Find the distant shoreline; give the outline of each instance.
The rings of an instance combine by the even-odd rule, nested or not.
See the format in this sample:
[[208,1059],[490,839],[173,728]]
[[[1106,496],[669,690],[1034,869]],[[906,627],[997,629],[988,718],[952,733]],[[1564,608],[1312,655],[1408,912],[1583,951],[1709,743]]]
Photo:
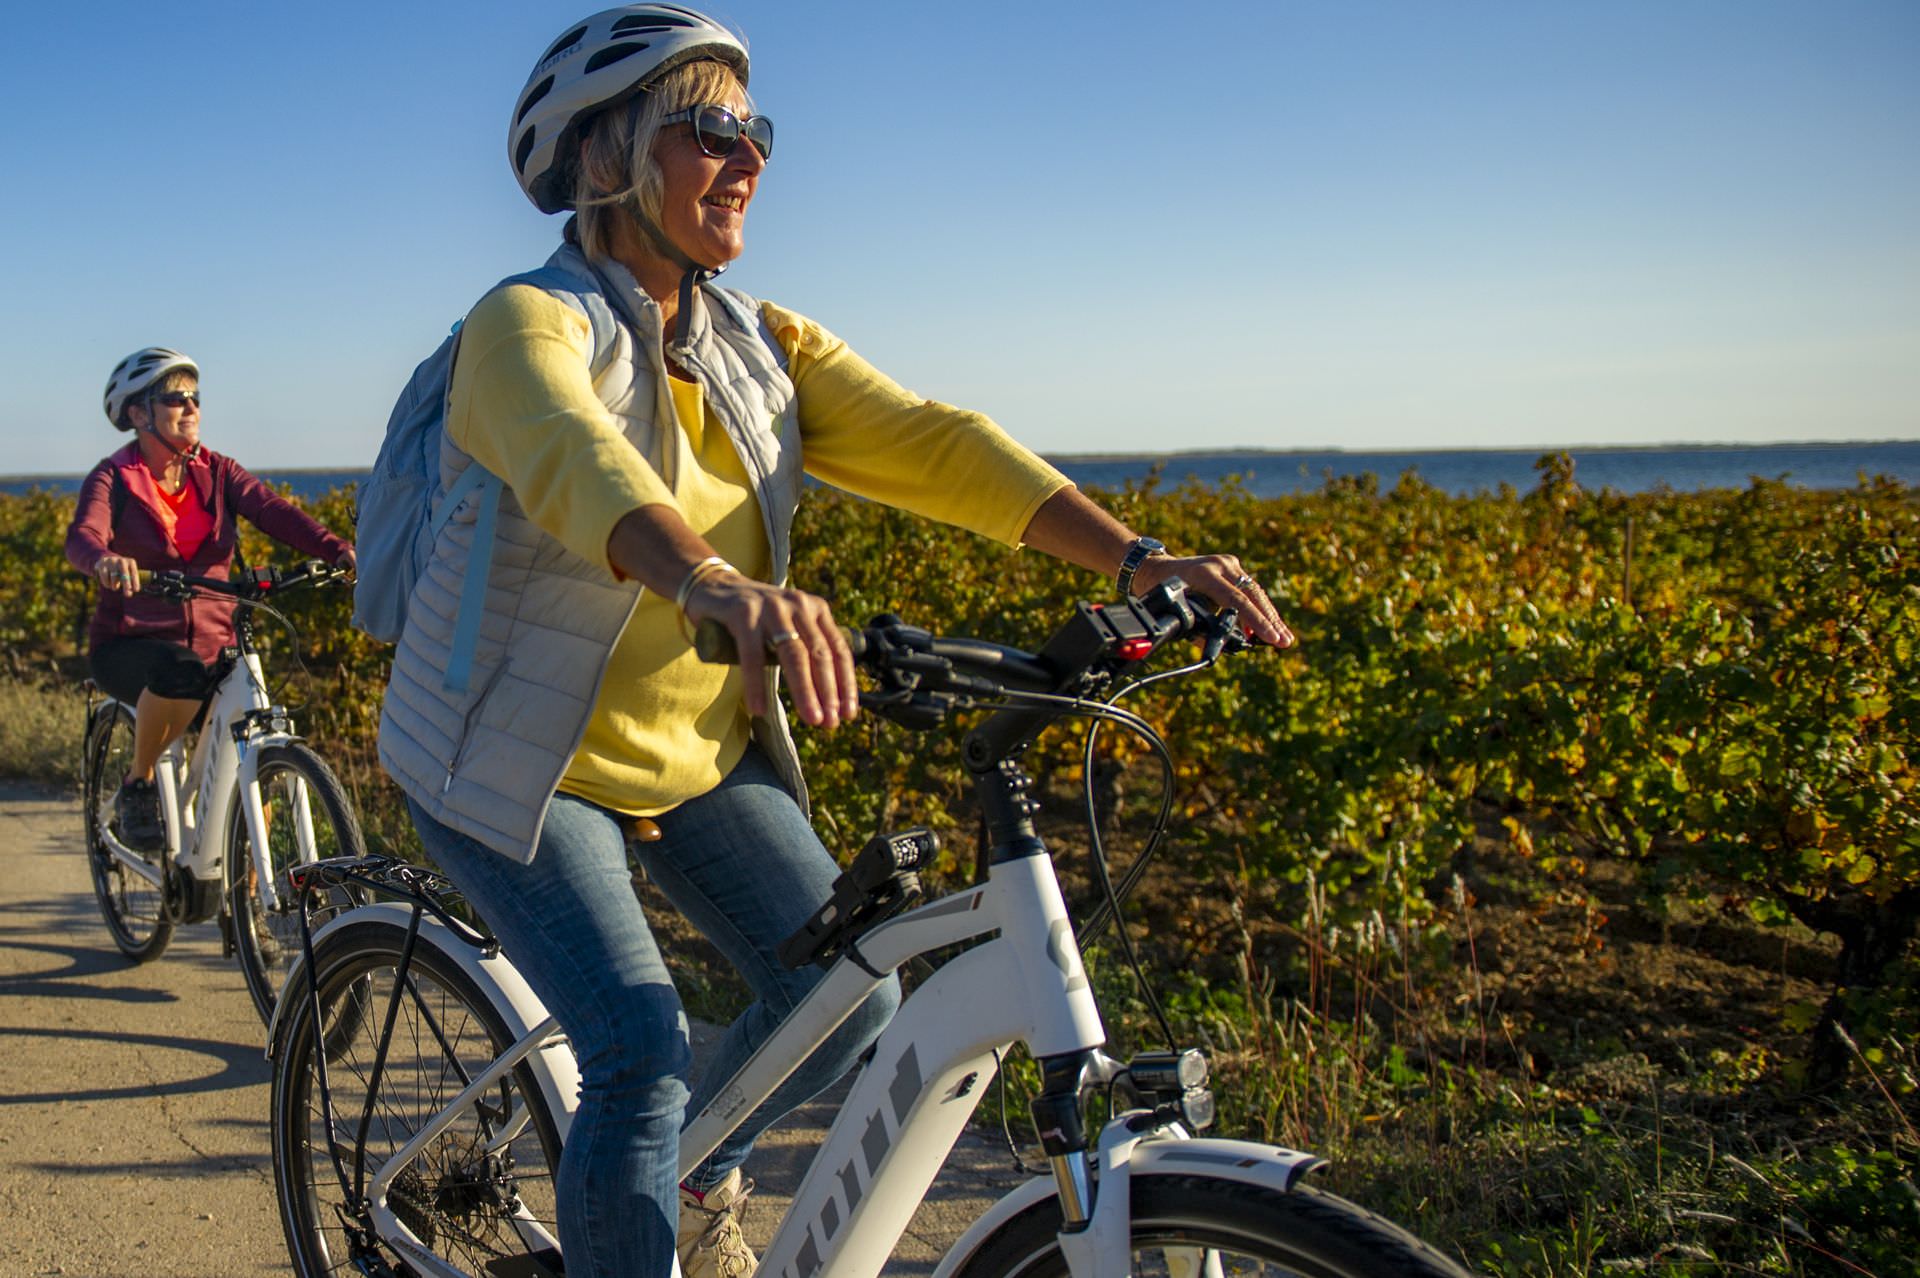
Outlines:
[[1693,442],[1634,444],[1579,444],[1531,446],[1465,446],[1449,448],[1348,448],[1337,446],[1302,448],[1208,448],[1146,452],[1044,453],[1049,460],[1082,463],[1124,463],[1231,458],[1279,459],[1336,455],[1345,457],[1466,456],[1523,455],[1537,457],[1560,452],[1584,454],[1655,452],[1668,453],[1728,451],[1752,452],[1795,449],[1851,449],[1920,443],[1920,437],[1826,441],[1774,441],[1766,443]]
[[[1047,452],[1042,455],[1051,462],[1074,464],[1146,464],[1246,458],[1263,461],[1336,456],[1353,458],[1423,456],[1429,457],[1524,456],[1536,457],[1561,452],[1578,454],[1744,452],[1802,449],[1851,449],[1920,443],[1920,439],[1884,439],[1775,441],[1763,443],[1691,442],[1632,444],[1598,444],[1381,448],[1309,447],[1295,448],[1219,447],[1149,452]],[[249,466],[256,473],[281,477],[365,472],[369,466],[342,465],[289,467]],[[17,486],[43,482],[71,485],[84,477],[84,472],[36,472],[0,475],[0,485]]]

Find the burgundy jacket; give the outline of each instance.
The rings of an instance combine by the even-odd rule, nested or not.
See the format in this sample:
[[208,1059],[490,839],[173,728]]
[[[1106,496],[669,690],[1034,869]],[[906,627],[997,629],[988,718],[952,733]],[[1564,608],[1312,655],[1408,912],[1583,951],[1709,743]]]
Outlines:
[[[213,529],[191,559],[182,559],[159,516],[139,494],[148,486],[129,483],[123,472],[142,465],[137,441],[106,457],[83,481],[65,547],[70,564],[90,578],[99,559],[109,553],[132,557],[143,571],[177,570],[190,575],[226,580],[237,541],[237,517],[242,516],[265,533],[307,555],[334,563],[349,545],[228,457],[202,448],[185,469],[212,521]],[[182,603],[143,593],[128,597],[116,591],[103,591],[89,629],[89,649],[121,636],[155,637],[181,643],[209,663],[234,640],[232,601],[201,597]]]

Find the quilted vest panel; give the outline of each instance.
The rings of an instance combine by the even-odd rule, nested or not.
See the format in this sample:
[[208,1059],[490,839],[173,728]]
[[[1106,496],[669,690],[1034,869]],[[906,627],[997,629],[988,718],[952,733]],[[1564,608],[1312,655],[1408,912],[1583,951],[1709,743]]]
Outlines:
[[[532,860],[548,805],[583,735],[615,642],[640,599],[639,583],[616,579],[604,563],[582,559],[532,523],[509,487],[501,495],[472,673],[464,692],[443,687],[454,624],[474,547],[475,511],[462,506],[446,522],[414,590],[384,701],[378,743],[381,762],[405,792],[438,821],[517,861]],[[784,583],[790,557],[792,520],[801,492],[802,460],[794,389],[754,299],[709,285],[698,291],[674,351],[676,360],[701,383],[715,417],[732,438],[754,487],[771,551],[775,580]],[[674,424],[656,305],[619,263],[589,260],[566,244],[549,261],[570,286],[548,290],[612,335],[612,348],[596,361],[595,391],[631,443],[672,488],[688,461],[685,436]],[[770,714],[753,731],[804,808],[806,800],[795,749],[770,679]],[[441,449],[442,479],[449,485],[472,460],[447,439]]]

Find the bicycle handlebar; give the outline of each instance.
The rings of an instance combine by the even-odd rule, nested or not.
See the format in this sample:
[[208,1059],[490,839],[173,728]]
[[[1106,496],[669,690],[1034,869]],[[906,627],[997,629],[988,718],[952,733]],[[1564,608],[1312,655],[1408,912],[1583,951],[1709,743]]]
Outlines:
[[[1039,694],[1054,698],[1079,696],[1090,680],[1146,658],[1168,643],[1193,634],[1203,637],[1202,665],[1252,644],[1238,628],[1236,611],[1215,612],[1175,577],[1142,599],[1100,605],[1077,603],[1074,614],[1037,653],[972,638],[938,636],[885,614],[864,627],[843,629],[856,663],[875,675],[880,688],[860,695],[863,704],[908,727],[925,728],[940,723],[948,709]],[[710,618],[696,628],[695,648],[702,661],[731,664],[739,659],[732,633]],[[1019,710],[1005,726],[1011,731],[1054,718],[1059,708]]]
[[255,602],[273,593],[303,584],[324,584],[349,577],[352,571],[317,559],[310,559],[289,567],[265,565],[248,570],[249,575],[236,580],[187,575],[178,571],[149,572],[140,592],[183,601],[198,592],[223,595],[245,602]]

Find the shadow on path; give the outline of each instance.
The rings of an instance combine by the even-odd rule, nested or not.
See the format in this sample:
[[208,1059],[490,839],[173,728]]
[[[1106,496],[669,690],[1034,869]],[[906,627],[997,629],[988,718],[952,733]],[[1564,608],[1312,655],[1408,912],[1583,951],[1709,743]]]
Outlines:
[[[214,1042],[177,1036],[104,1030],[40,1027],[0,1027],[0,1044],[12,1040],[62,1040],[70,1042],[110,1043],[119,1047],[168,1050],[212,1058],[219,1068],[199,1078],[168,1078],[161,1085],[169,1096],[227,1090],[265,1084],[270,1078],[269,1064],[259,1046]],[[41,1092],[0,1094],[0,1106],[85,1101],[133,1099],[149,1097],[157,1090],[154,1082],[129,1082],[122,1085],[66,1088]],[[22,1042],[1,1047],[8,1055],[36,1050]]]

